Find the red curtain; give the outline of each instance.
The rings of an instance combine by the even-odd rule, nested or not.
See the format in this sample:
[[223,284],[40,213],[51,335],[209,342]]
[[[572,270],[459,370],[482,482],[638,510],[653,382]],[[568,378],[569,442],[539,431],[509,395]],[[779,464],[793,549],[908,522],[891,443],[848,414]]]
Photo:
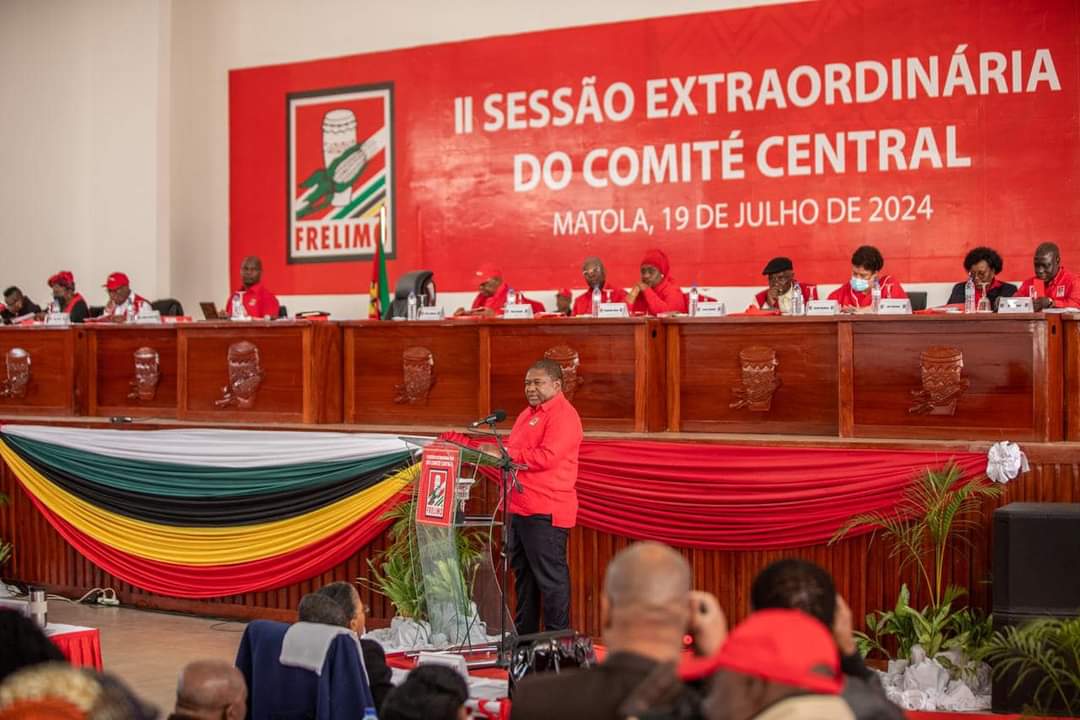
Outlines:
[[[778,549],[826,543],[848,518],[856,513],[893,510],[907,485],[928,468],[939,469],[952,461],[960,467],[965,478],[985,471],[986,456],[981,453],[966,453],[746,446],[640,441],[585,441],[580,448],[577,489],[580,506],[578,525],[629,538],[656,540],[682,547],[717,550]],[[497,474],[487,467],[484,473],[493,479]],[[452,439],[462,441],[465,437],[453,434]]]
[[407,496],[399,494],[350,525],[320,541],[287,553],[250,562],[218,565],[185,565],[144,559],[107,546],[82,533],[28,493],[29,498],[61,536],[80,553],[106,572],[140,589],[167,596],[187,598],[211,598],[264,590],[285,586],[317,575],[344,561],[377,537],[389,524],[382,516]]

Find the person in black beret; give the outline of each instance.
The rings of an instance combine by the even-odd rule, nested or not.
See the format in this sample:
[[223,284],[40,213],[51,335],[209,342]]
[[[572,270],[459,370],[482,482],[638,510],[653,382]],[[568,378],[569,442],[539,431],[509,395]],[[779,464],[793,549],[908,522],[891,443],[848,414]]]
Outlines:
[[[757,306],[764,310],[778,310],[783,314],[790,314],[792,309],[793,288],[796,281],[793,263],[791,259],[786,257],[775,257],[768,262],[761,273],[767,277],[769,287],[755,296]],[[803,299],[804,307],[807,302],[818,299],[817,289],[815,285],[800,282],[800,289]]]

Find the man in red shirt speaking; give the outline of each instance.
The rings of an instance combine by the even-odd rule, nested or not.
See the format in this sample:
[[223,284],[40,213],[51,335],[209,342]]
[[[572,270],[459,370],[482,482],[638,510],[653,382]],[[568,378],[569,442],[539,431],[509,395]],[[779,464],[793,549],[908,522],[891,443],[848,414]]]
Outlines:
[[521,490],[510,489],[511,524],[508,544],[517,600],[515,623],[518,634],[539,633],[541,606],[546,631],[570,628],[570,579],[567,561],[567,540],[570,528],[575,525],[578,503],[575,487],[578,473],[578,456],[583,434],[579,414],[562,393],[562,369],[558,363],[542,358],[528,370],[525,380],[525,393],[529,406],[518,415],[506,445],[512,460],[528,467],[517,474]]

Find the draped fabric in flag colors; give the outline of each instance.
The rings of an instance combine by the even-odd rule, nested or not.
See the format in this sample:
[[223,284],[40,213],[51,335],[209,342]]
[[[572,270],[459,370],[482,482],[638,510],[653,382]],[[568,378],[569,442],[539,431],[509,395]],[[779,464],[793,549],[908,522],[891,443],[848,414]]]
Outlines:
[[[908,484],[927,468],[938,469],[951,462],[959,466],[965,478],[980,474],[986,467],[985,454],[814,448],[761,447],[684,443],[585,440],[580,448],[577,490],[580,505],[577,525],[638,540],[655,540],[682,547],[715,550],[760,550],[802,547],[825,543],[850,516],[859,513],[894,510]],[[465,436],[451,432],[442,437],[464,443],[470,440]],[[497,481],[497,471],[486,467],[480,471]]]
[[[68,543],[105,571],[143,590],[177,597],[206,598],[270,589],[304,580],[335,566],[372,541],[386,527],[385,512],[400,502],[416,475],[415,447],[396,437],[313,433],[309,450],[300,448],[307,433],[252,433],[248,431],[181,431],[105,431],[8,425],[0,429],[0,454],[38,510]],[[155,462],[155,447],[172,460],[187,456],[190,464]],[[331,460],[319,463],[311,450],[322,450]]]

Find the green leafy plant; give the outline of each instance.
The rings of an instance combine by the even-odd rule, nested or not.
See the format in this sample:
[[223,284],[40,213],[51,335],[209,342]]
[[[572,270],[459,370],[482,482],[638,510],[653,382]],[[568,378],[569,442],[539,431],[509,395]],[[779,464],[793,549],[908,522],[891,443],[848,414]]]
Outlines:
[[1001,486],[987,484],[981,475],[962,482],[960,468],[953,463],[939,470],[928,469],[906,488],[900,501],[891,513],[877,512],[852,516],[834,535],[829,544],[836,542],[853,530],[867,528],[872,530],[870,543],[880,534],[889,545],[889,557],[899,559],[901,571],[913,566],[930,599],[930,604],[920,610],[910,606],[910,593],[906,584],[902,585],[895,609],[866,615],[867,633],[857,633],[857,641],[864,654],[876,650],[889,657],[884,640],[891,637],[895,639],[900,657],[906,658],[915,644],[920,645],[932,659],[944,650],[961,649],[969,658],[989,636],[989,619],[968,608],[954,608],[955,602],[967,592],[958,586],[944,586],[945,552],[952,541],[969,542],[960,532],[975,526],[974,516],[985,499],[1000,496]]
[[[0,566],[4,565],[10,557],[13,547],[12,543],[8,542],[5,543],[0,537]],[[0,492],[0,506],[7,504],[7,496]]]
[[1030,705],[1024,712],[1043,715],[1062,710],[1069,716],[1080,716],[1080,616],[1062,620],[1046,618],[1036,620],[1018,627],[1011,626],[996,632],[977,656],[991,664],[995,681],[1005,681],[1010,674],[1014,677],[1010,692],[1016,692],[1024,682],[1037,680]]
[[[376,558],[368,561],[371,577],[358,579],[361,584],[386,597],[402,617],[420,621],[429,619],[425,596],[425,579],[418,546],[415,519],[417,471],[414,475],[410,499],[396,506],[383,515],[383,519],[390,521],[389,544]],[[451,563],[439,562],[435,573],[427,582],[439,584],[431,590],[464,599],[462,610],[468,611],[469,595],[467,591],[472,585],[485,548],[483,538],[474,532],[461,531],[455,535],[458,566],[451,568]]]

